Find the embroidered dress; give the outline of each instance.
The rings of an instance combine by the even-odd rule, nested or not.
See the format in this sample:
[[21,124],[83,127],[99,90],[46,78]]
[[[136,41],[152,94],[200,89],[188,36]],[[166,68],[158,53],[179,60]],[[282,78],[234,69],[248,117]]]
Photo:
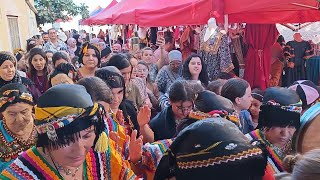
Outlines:
[[36,133],[35,129],[32,133],[32,136],[26,141],[24,141],[18,138],[14,137],[3,123],[3,121],[0,121],[0,171],[4,170],[6,168],[17,158],[19,154],[35,145],[35,139]]
[[[55,168],[51,166],[39,152],[37,148],[33,147],[20,155],[10,166],[10,167],[5,169],[0,176],[0,179],[5,180],[23,180],[28,179],[41,180],[52,179],[56,180],[60,180],[64,179]],[[100,180],[127,179],[125,180],[134,179],[138,179],[128,167],[128,162],[123,164],[122,168],[118,168],[117,164],[122,162],[121,158],[115,157],[114,151],[110,148],[107,153],[97,153],[91,149],[86,156],[86,160],[83,164],[84,169],[83,174],[84,179],[89,180],[95,180],[102,179]]]
[[284,171],[283,165],[283,161],[282,161],[286,154],[285,151],[281,150],[280,148],[276,147],[269,142],[265,137],[262,131],[258,129],[259,130],[255,130],[247,134],[246,135],[247,138],[253,143],[257,141],[258,141],[266,145],[268,152],[268,165],[271,166],[274,173],[274,174],[279,173]]
[[216,30],[215,34],[211,36],[207,42],[204,42],[204,35],[206,31],[205,29],[204,29],[201,34],[201,50],[199,50],[199,54],[206,63],[208,67],[207,70],[208,70],[209,80],[213,80],[217,78],[218,74],[221,72],[229,72],[234,69],[232,62],[230,51],[228,44],[227,36],[217,30]]

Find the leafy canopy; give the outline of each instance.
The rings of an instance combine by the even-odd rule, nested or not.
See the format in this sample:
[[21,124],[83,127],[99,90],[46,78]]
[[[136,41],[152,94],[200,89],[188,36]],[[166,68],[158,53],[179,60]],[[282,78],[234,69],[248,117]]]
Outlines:
[[72,17],[79,15],[81,15],[83,20],[84,19],[89,17],[88,5],[87,7],[84,3],[79,4],[81,5],[77,5],[72,1],[74,0],[35,0],[35,6],[38,12],[37,17],[37,21],[38,25],[40,24],[49,23],[53,23],[57,20],[60,19],[64,21],[66,21]]

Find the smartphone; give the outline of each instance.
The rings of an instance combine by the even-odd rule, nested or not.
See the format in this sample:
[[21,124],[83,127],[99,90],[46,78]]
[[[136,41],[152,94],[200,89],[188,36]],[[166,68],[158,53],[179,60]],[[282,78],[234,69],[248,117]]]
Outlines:
[[164,35],[164,31],[158,31],[157,34],[157,38],[156,45],[158,46],[163,43]]
[[164,31],[158,31],[157,34],[157,41],[162,40],[160,39],[164,38]]

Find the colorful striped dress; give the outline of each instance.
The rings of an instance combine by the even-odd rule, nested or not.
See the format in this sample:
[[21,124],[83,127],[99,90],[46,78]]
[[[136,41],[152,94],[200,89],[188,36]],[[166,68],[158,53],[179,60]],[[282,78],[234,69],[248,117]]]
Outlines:
[[154,174],[155,176],[156,169],[161,159],[165,153],[169,148],[173,141],[173,139],[168,139],[164,140],[160,140],[152,143],[146,143],[143,147],[142,160],[142,164],[141,169],[143,172],[143,179],[148,179],[146,180],[153,179],[154,179]]
[[[1,173],[0,178],[2,180],[24,180],[28,179],[41,180],[62,180],[64,179],[55,168],[51,166],[39,152],[35,146],[20,155],[12,164]],[[131,180],[138,179],[130,169],[128,162],[122,161],[119,154],[115,153],[115,151],[110,148],[108,153],[98,153],[92,150],[86,155],[86,159],[83,165],[84,169],[83,174],[84,179],[89,180],[111,180],[116,179]]]
[[283,164],[283,156],[282,158],[278,152],[274,149],[270,143],[265,137],[262,131],[258,129],[246,134],[246,137],[252,142],[250,143],[258,142],[256,141],[263,143],[266,147],[268,151],[268,166],[271,167],[275,175],[276,174],[284,171]]

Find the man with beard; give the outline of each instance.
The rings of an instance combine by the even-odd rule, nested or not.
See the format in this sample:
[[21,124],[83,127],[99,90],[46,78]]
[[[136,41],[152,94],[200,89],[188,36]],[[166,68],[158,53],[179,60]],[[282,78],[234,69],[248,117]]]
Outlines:
[[35,145],[36,131],[34,127],[33,110],[33,106],[34,104],[32,95],[30,93],[24,85],[20,83],[11,83],[3,86],[0,90],[0,111],[2,114],[3,118],[0,122],[0,171],[1,171],[10,165],[14,159],[16,159],[20,153],[26,150]]

